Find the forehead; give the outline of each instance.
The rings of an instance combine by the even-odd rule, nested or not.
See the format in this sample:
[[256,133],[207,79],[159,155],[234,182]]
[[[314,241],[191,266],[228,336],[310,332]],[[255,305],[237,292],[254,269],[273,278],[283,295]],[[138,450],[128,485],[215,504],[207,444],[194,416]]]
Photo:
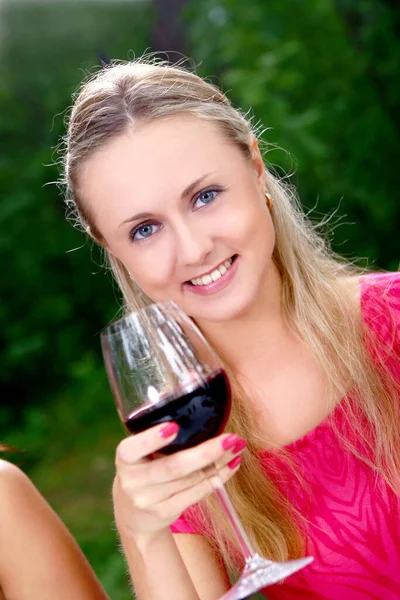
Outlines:
[[178,115],[168,118],[163,118],[137,128],[128,129],[122,134],[99,149],[80,167],[80,183],[86,187],[91,183],[92,175],[96,178],[101,175],[103,181],[108,175],[111,181],[116,167],[121,172],[125,167],[128,172],[133,173],[139,178],[144,169],[164,172],[169,171],[173,174],[183,163],[187,169],[193,164],[201,166],[204,162],[217,158],[219,153],[226,153],[230,147],[236,148],[232,143],[227,141],[216,124],[200,118],[184,115]]
[[81,167],[79,179],[79,193],[94,218],[98,207],[111,218],[128,204],[142,204],[157,198],[166,199],[166,193],[172,197],[181,193],[184,188],[206,173],[215,172],[229,174],[235,167],[235,163],[243,159],[242,153],[236,145],[228,141],[216,124],[210,121],[192,116],[178,115],[160,119],[151,123],[130,129],[95,152]]

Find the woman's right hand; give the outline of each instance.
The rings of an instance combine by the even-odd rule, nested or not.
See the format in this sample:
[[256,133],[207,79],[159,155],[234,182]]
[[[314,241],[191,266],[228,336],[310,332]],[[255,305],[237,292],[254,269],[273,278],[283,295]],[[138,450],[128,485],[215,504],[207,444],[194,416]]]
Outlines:
[[117,448],[116,459],[117,472],[113,487],[114,509],[119,532],[137,539],[153,535],[172,524],[187,508],[203,499],[231,478],[240,467],[241,455],[246,446],[246,442],[235,434],[224,434],[204,442],[195,447],[168,455],[155,454],[175,439],[179,430],[176,423],[163,423],[138,434],[133,435],[123,440]]

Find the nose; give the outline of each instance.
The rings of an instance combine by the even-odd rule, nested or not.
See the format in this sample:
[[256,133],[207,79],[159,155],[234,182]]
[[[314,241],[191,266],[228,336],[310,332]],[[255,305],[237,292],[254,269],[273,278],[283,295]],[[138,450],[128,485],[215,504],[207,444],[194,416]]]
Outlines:
[[208,231],[203,230],[201,227],[192,225],[188,222],[184,222],[179,224],[175,229],[177,248],[177,262],[182,266],[200,265],[200,264],[204,263],[207,256],[211,251],[213,247],[213,243],[212,238]]

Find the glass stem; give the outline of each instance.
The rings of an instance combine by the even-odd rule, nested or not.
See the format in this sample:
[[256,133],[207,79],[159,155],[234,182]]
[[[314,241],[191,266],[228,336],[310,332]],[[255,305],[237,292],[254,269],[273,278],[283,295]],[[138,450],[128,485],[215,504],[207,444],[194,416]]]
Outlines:
[[246,561],[252,558],[256,553],[243,527],[227,493],[221,481],[221,487],[215,490],[215,493],[233,529],[240,546],[241,550]]

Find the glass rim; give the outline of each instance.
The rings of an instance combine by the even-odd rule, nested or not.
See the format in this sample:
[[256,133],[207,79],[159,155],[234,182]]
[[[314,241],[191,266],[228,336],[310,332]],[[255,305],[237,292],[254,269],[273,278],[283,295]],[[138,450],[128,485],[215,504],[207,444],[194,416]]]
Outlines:
[[183,315],[187,316],[178,306],[173,300],[164,300],[166,301],[154,302],[143,307],[137,310],[132,311],[124,315],[118,319],[110,323],[106,326],[100,331],[100,335],[101,339],[119,334],[122,329],[129,327],[129,322],[133,317],[142,313],[147,313],[156,306],[162,306],[175,308],[182,312]]

